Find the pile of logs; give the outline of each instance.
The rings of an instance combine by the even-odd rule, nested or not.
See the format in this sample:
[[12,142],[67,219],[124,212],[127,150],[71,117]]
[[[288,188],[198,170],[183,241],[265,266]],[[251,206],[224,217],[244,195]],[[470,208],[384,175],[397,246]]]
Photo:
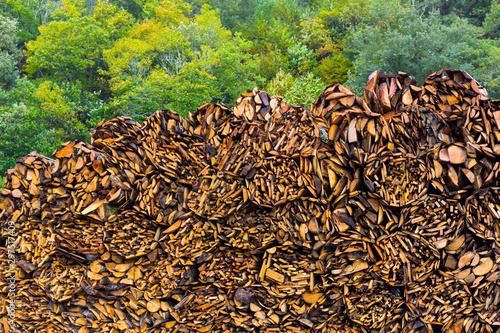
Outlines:
[[241,95],[233,108],[208,102],[184,119],[172,111],[157,111],[141,124],[124,117],[100,123],[91,133],[92,143],[66,142],[50,159],[34,152],[18,160],[15,168],[6,172],[7,183],[0,196],[0,295],[0,314],[6,333],[9,328],[5,317],[12,298],[8,296],[7,223],[15,223],[16,305],[15,332],[228,332],[233,331],[287,332],[494,332],[500,328],[500,101],[489,100],[484,89],[464,71],[447,69],[430,75],[421,87],[406,73],[394,75],[373,72],[361,98],[341,85],[329,85],[308,110],[254,89]]

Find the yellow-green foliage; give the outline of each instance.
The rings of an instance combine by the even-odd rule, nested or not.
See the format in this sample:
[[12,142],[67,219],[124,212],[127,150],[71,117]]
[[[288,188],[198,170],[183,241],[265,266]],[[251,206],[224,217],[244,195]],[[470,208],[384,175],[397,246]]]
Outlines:
[[[249,55],[243,53],[250,45],[223,27],[219,19],[218,12],[206,5],[202,6],[200,14],[188,18],[189,6],[183,2],[163,1],[153,8],[148,3],[148,10],[153,13],[151,17],[134,26],[127,35],[115,41],[110,49],[103,51],[104,59],[110,68],[104,73],[110,76],[109,82],[111,91],[114,95],[113,105],[125,111],[126,115],[144,117],[158,109],[171,108],[185,114],[190,110],[194,110],[205,101],[217,98],[224,100],[226,91],[230,90],[231,98],[235,95],[234,88],[255,84],[251,78],[256,75],[250,72],[250,68],[257,66],[257,62]],[[236,66],[230,75],[231,66]],[[231,63],[223,63],[229,58]]]

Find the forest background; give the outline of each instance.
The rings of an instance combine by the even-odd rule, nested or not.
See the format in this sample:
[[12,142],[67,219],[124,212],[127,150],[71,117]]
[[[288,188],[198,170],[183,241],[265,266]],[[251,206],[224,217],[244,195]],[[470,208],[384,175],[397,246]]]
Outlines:
[[89,130],[103,120],[119,116],[128,116],[139,122],[158,109],[172,109],[185,116],[203,103],[213,101],[232,105],[240,93],[257,86],[272,95],[279,95],[292,104],[308,106],[329,83],[340,83],[359,94],[366,83],[369,74],[376,69],[392,73],[403,71],[415,77],[420,85],[430,73],[443,68],[457,68],[466,70],[486,87],[491,98],[500,98],[500,1],[472,0],[193,0],[0,0],[0,173],[14,166],[16,159],[34,150],[48,157],[63,142],[75,139],[89,141]]

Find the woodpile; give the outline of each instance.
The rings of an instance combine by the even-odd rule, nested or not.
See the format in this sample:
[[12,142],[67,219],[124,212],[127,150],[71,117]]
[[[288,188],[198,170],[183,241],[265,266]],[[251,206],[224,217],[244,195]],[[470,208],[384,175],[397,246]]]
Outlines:
[[373,72],[361,98],[341,85],[329,85],[308,110],[254,89],[241,95],[233,108],[206,102],[185,120],[172,111],[157,111],[141,124],[125,117],[103,122],[91,133],[92,143],[66,142],[50,159],[34,152],[18,160],[14,169],[6,171],[7,183],[0,196],[0,221],[2,228],[0,270],[0,316],[7,316],[8,295],[7,223],[15,223],[16,281],[16,332],[227,332],[231,331],[292,332],[492,332],[500,330],[500,101],[489,100],[484,89],[463,70],[444,70],[430,75],[421,87],[406,73],[394,75]]

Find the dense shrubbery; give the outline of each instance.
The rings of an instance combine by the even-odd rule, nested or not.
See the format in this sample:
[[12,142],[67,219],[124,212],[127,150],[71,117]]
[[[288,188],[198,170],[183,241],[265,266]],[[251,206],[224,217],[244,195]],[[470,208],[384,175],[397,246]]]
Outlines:
[[88,129],[104,119],[124,114],[140,121],[157,109],[170,108],[185,115],[207,100],[232,104],[240,91],[257,86],[284,97],[290,103],[308,106],[326,84],[341,83],[359,93],[371,72],[376,69],[389,72],[405,71],[415,76],[420,83],[431,72],[447,67],[464,68],[485,86],[493,98],[500,98],[500,40],[500,5],[498,1],[476,1],[473,6],[464,1],[412,0],[260,0],[256,1],[244,0],[106,0],[42,0],[34,1],[10,0],[0,4],[0,172],[12,166],[16,158],[34,150],[49,155],[61,141],[88,138]]

